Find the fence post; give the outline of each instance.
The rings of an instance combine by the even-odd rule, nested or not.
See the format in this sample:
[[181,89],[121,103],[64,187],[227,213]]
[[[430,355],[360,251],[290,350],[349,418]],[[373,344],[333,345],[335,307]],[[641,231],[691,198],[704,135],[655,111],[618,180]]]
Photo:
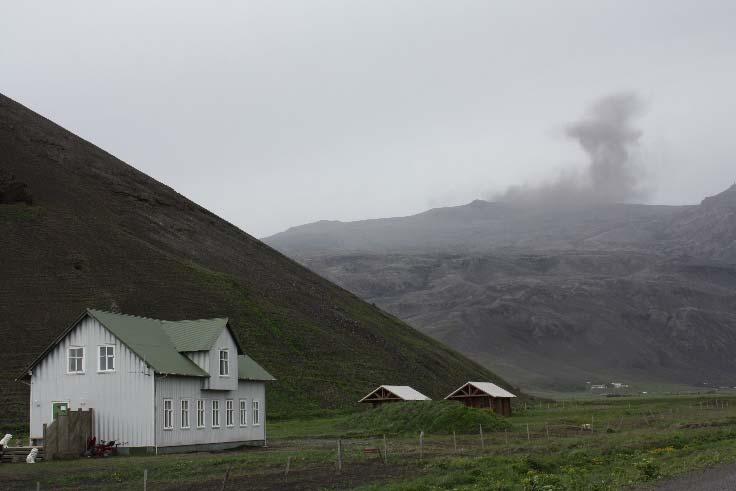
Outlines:
[[550,438],[549,429],[548,423],[546,422],[545,422],[545,428],[547,440],[551,439]]
[[423,446],[424,434],[424,430],[420,431],[419,440],[419,446],[420,458],[420,462],[423,458]]
[[226,486],[227,480],[228,482],[229,475],[233,466],[233,463],[231,463],[227,469],[221,485],[221,491],[224,491]]
[[147,469],[144,469],[143,478],[143,490],[146,491],[147,489],[147,479],[148,473]]
[[338,466],[338,473],[341,473],[342,469],[342,448],[341,439],[338,439],[337,448],[338,454],[338,458],[337,462]]
[[508,429],[506,429],[508,428],[504,429],[505,440],[505,444],[508,445]]
[[290,468],[290,464],[291,456],[288,456],[287,459],[286,468],[285,466],[284,476],[285,482],[288,481],[288,476]]
[[453,440],[454,452],[457,453],[457,449],[456,434],[455,430],[453,428]]
[[483,435],[482,424],[479,424],[479,431],[481,443],[481,447],[483,451],[485,447],[484,444],[484,439]]
[[388,456],[387,441],[385,433],[383,436],[384,454],[384,464],[388,465]]
[[527,436],[528,442],[530,442],[530,434],[529,425],[528,423],[526,424]]

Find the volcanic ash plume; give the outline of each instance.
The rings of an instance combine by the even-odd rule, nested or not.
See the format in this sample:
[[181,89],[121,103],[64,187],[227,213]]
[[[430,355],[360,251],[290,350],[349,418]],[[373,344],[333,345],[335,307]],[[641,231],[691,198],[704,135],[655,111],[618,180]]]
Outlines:
[[501,201],[532,204],[539,203],[553,203],[570,204],[598,202],[603,203],[625,202],[643,198],[643,191],[639,188],[637,167],[632,160],[632,151],[638,144],[641,132],[631,126],[632,120],[641,114],[643,106],[639,98],[633,93],[622,93],[606,97],[593,104],[582,119],[566,127],[565,135],[578,143],[588,155],[589,162],[582,172],[565,172],[554,181],[540,186],[519,186],[511,188],[496,198]]

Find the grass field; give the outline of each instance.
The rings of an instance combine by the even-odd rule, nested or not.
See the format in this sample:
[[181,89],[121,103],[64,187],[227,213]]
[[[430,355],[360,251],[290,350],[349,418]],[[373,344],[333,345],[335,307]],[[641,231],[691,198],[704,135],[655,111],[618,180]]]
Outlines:
[[[279,421],[269,424],[269,444],[267,448],[218,453],[100,459],[41,463],[36,465],[0,464],[0,481],[6,489],[34,489],[38,481],[43,489],[142,489],[144,468],[148,471],[148,489],[220,489],[227,472],[226,489],[302,489],[341,488],[411,490],[436,489],[504,489],[537,490],[576,489],[608,490],[631,486],[651,486],[661,479],[709,466],[736,461],[736,397],[715,395],[606,399],[541,403],[515,409],[515,415],[497,424],[487,420],[481,441],[480,428],[475,429],[472,413],[455,415],[463,421],[463,431],[453,431],[451,419],[440,419],[447,427],[435,426],[424,434],[421,451],[418,432],[411,421],[414,409],[391,408],[383,414],[374,410],[356,413],[334,413],[318,418]],[[338,469],[337,439],[342,447],[342,468]],[[438,416],[446,416],[447,407],[436,404]],[[427,414],[415,417],[432,424]],[[385,461],[383,431],[387,433],[385,445],[388,451]],[[397,422],[403,422],[407,429],[403,432]]]

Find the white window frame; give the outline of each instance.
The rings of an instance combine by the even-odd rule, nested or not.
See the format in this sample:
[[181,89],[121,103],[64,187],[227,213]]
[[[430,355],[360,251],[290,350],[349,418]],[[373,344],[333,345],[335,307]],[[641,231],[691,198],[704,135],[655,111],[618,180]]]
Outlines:
[[[116,367],[115,345],[111,344],[98,345],[97,368],[98,373],[105,373],[114,372]],[[100,352],[102,348],[112,348],[112,357],[107,355],[107,350],[104,357],[106,361],[106,369],[102,369],[101,362],[102,357]],[[108,363],[111,357],[112,361],[112,367],[111,369],[107,367],[107,363]]]
[[[229,348],[220,348],[219,352],[218,361],[218,369],[220,377],[230,377],[230,363]],[[226,356],[223,358],[223,354]]]
[[[205,400],[201,399],[197,399],[196,416],[197,414],[196,427],[201,429],[206,427],[206,415]],[[200,422],[200,415],[201,417],[201,425]]]
[[[86,367],[86,350],[84,346],[78,346],[74,345],[67,347],[66,368],[66,373],[72,375],[84,374]],[[81,364],[81,370],[77,370],[73,371],[71,369],[70,363],[72,359],[71,354],[71,350],[77,350],[82,349]],[[77,356],[73,359],[79,359]]]
[[[163,430],[173,430],[173,399],[163,399],[163,405],[162,403],[163,413]],[[168,408],[166,407],[168,402]],[[168,418],[168,424],[166,423]]]
[[212,428],[220,428],[220,401],[214,398],[211,402],[211,424]]
[[247,399],[239,399],[239,419],[241,427],[248,427],[248,416]]
[[226,427],[234,427],[234,400],[226,400],[225,410],[226,420]]
[[261,422],[260,405],[260,401],[256,400],[252,400],[252,413],[253,425],[256,426],[260,426]]
[[[190,419],[190,401],[187,399],[182,399],[180,402],[180,427],[183,429],[189,429],[191,424]],[[186,420],[184,419],[186,415]]]

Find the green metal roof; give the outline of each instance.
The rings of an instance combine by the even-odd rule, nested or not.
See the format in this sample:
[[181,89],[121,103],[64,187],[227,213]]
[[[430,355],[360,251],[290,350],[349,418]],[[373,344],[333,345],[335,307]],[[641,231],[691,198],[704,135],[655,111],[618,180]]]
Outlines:
[[243,352],[237,338],[231,330],[227,318],[174,321],[168,321],[115,313],[92,309],[87,309],[77,320],[66,328],[26,369],[17,379],[24,379],[33,367],[39,362],[83,319],[88,315],[97,320],[111,332],[125,345],[153,368],[155,372],[160,374],[205,377],[211,376],[182,353],[186,352],[210,350],[224,329],[229,329],[238,349],[238,378],[242,380],[267,381],[276,379]]
[[238,378],[241,380],[268,381],[273,381],[276,379],[271,375],[262,367],[251,358],[245,354],[238,356]]
[[124,344],[139,356],[158,373],[163,374],[207,377],[210,375],[185,356],[179,353],[174,343],[162,326],[162,321],[154,319],[87,309],[87,313],[96,319],[116,336]]
[[211,349],[214,344],[223,331],[227,326],[228,318],[216,318],[214,319],[186,320],[182,321],[161,321],[161,326],[172,341],[179,352],[207,351]]

